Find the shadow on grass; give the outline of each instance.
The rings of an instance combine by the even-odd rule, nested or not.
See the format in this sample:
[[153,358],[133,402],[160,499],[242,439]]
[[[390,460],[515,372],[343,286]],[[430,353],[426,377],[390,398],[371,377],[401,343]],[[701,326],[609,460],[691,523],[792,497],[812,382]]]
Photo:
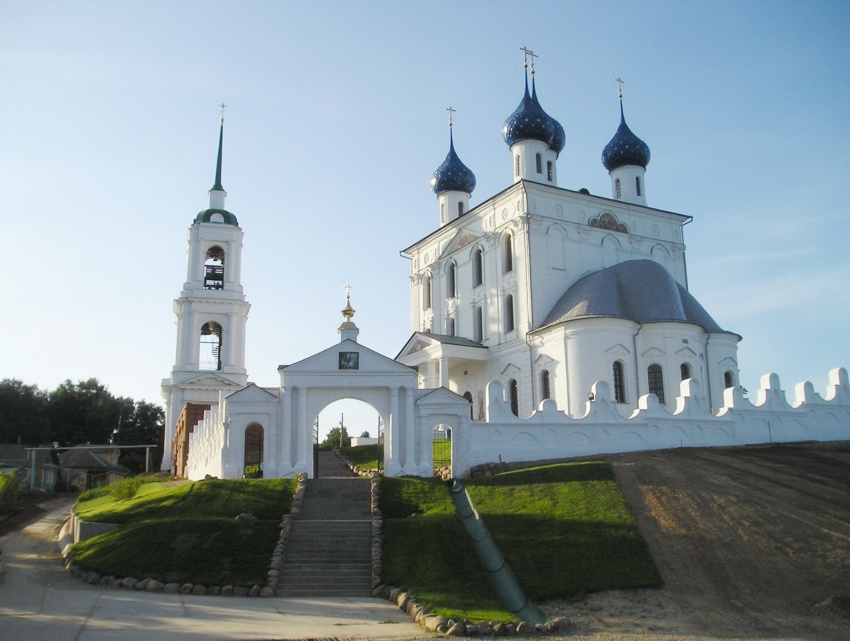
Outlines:
[[280,533],[277,521],[259,520],[248,523],[222,518],[196,518],[170,522],[157,520],[130,524],[75,545],[72,554],[75,561],[82,567],[102,574],[120,577],[153,578],[162,582],[189,582],[207,585],[245,585],[264,584],[270,557]]
[[[662,582],[644,541],[618,487],[611,467],[601,460],[544,466],[467,481],[467,489],[474,505],[528,596],[533,600],[572,598],[592,591],[657,586]],[[446,485],[435,479],[383,479],[381,485],[381,507],[384,514],[384,580],[407,589],[444,616],[486,618],[476,613],[501,609],[455,512]]]

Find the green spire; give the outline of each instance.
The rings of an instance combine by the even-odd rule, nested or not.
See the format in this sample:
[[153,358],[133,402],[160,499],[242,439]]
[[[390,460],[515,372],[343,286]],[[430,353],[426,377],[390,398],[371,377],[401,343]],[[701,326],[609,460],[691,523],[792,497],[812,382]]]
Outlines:
[[215,179],[215,183],[211,189],[211,191],[225,191],[221,183],[222,152],[223,136],[223,117],[222,115],[220,129],[220,135],[218,149],[217,161]]

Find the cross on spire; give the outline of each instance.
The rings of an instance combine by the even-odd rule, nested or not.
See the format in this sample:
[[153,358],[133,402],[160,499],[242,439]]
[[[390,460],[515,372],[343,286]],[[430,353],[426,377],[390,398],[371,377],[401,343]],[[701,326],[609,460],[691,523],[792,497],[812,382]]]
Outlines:
[[344,309],[342,310],[342,314],[344,317],[346,322],[350,322],[356,311],[351,307],[350,302],[350,292],[351,286],[347,282],[344,287],[346,292],[346,303]]
[[618,84],[618,97],[621,101],[622,99],[622,85],[625,82],[620,79],[622,78],[617,77],[613,80]]
[[532,76],[534,73],[534,58],[538,57],[533,51],[525,47],[521,47],[520,49],[524,54],[524,68],[529,68],[528,60],[530,57],[531,61],[530,65]]
[[449,112],[449,118],[448,122],[449,128],[452,128],[453,124],[453,113],[457,111],[450,106],[445,110]]
[[227,106],[223,101],[219,106],[221,109],[220,123],[223,124],[224,120],[224,112]]

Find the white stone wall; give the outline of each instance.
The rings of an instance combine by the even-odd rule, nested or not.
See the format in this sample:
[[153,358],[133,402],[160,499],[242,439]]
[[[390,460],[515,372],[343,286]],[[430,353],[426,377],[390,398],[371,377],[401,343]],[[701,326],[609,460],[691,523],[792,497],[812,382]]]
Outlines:
[[744,398],[739,387],[725,389],[723,409],[716,415],[711,413],[698,381],[691,379],[680,383],[680,394],[668,409],[660,405],[654,395],[641,396],[637,411],[625,419],[610,400],[608,383],[600,382],[592,386],[596,401],[587,402],[585,415],[576,419],[558,411],[551,400],[544,401],[533,415],[525,419],[516,418],[503,400],[502,386],[497,380],[489,384],[487,403],[488,419],[486,423],[471,422],[454,432],[452,471],[454,476],[464,476],[472,467],[485,463],[531,461],[667,448],[710,446],[732,446],[802,441],[850,440],[850,387],[846,368],[831,370],[826,396],[820,397],[809,382],[796,385],[796,401],[789,405],[776,374],[763,375],[755,404]]

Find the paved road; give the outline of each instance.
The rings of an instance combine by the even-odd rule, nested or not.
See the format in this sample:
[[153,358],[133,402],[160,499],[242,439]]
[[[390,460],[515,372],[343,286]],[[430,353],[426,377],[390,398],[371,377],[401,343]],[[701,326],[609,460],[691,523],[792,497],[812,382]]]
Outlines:
[[383,600],[364,598],[235,598],[138,592],[87,585],[65,572],[56,544],[57,535],[70,506],[52,505],[50,511],[37,521],[0,539],[0,545],[8,570],[0,579],[0,641],[139,641],[152,639],[174,641],[277,639],[389,639],[408,640],[426,637],[425,633],[397,608]]

